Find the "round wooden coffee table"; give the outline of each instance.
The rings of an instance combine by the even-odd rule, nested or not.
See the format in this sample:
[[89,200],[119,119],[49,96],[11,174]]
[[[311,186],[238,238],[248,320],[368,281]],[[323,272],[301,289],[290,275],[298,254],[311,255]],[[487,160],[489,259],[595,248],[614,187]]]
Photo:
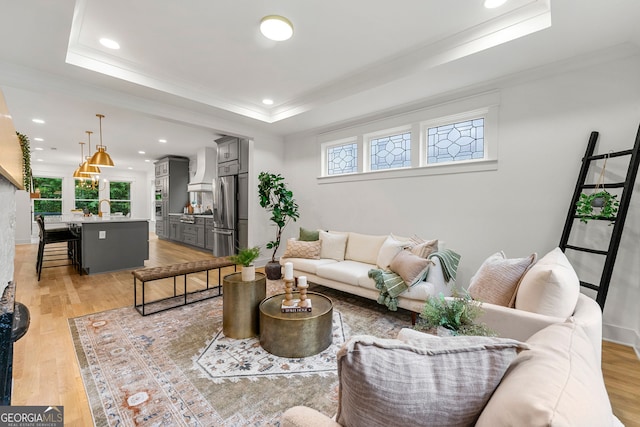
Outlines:
[[[333,303],[329,298],[319,293],[308,292],[307,296],[312,301],[312,312],[282,313],[281,306],[284,294],[275,295],[264,300],[259,306],[260,316],[260,344],[266,351],[277,356],[293,358],[300,358],[314,355],[326,349],[332,342]],[[294,293],[293,298],[299,298],[299,294]]]

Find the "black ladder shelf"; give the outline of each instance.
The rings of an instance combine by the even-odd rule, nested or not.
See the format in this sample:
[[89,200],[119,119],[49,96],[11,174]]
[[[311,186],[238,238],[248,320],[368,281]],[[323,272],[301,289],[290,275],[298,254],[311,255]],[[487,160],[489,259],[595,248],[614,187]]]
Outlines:
[[[596,301],[603,310],[621,238],[640,161],[639,151],[640,147],[640,127],[639,127],[633,148],[628,150],[598,155],[593,155],[599,134],[596,130],[591,133],[574,192],[569,208],[559,246],[564,253],[567,249],[606,256],[601,277],[598,285],[580,281],[582,287],[597,291]],[[581,218],[576,213],[576,206],[583,189],[596,188],[596,184],[585,184],[591,162],[598,160],[622,156],[630,156],[629,164],[625,181],[617,183],[605,183],[600,187],[609,188],[623,188],[619,201],[619,209],[615,218],[608,218],[602,220],[614,221],[610,242],[607,250],[601,250],[569,245],[568,242],[574,220]]]

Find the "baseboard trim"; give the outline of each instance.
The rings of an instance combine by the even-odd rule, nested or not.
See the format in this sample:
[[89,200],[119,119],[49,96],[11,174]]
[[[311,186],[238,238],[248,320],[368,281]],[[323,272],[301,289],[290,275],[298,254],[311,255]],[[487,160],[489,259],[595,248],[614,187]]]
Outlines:
[[632,347],[635,352],[637,357],[640,359],[640,332],[627,328],[614,325],[603,324],[603,340],[612,342]]

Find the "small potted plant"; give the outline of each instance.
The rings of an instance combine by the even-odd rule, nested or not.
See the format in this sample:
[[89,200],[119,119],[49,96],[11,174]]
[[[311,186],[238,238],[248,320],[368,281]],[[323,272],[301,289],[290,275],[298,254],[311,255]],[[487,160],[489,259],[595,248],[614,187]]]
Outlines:
[[270,219],[277,227],[275,240],[271,241],[266,244],[266,249],[273,249],[272,257],[265,267],[265,272],[268,279],[273,280],[277,280],[281,278],[281,267],[278,261],[276,261],[276,253],[280,245],[283,230],[290,220],[296,221],[299,217],[299,208],[293,197],[293,193],[289,190],[284,182],[284,178],[280,174],[276,174],[265,172],[261,172],[258,178],[259,182],[258,191],[260,205],[272,214]]
[[482,313],[481,302],[473,300],[467,292],[461,296],[454,291],[453,298],[446,298],[441,294],[437,297],[430,297],[426,302],[423,310],[414,329],[421,331],[436,334],[442,336],[468,335],[491,336],[496,336],[496,333],[488,328],[483,324],[476,323],[475,319]]
[[260,248],[257,246],[252,248],[246,248],[239,250],[238,254],[230,256],[230,260],[238,265],[241,265],[242,267],[241,273],[242,281],[251,281],[255,280],[255,265],[252,263],[260,256]]
[[610,193],[605,190],[603,190],[588,194],[582,193],[576,205],[576,214],[580,219],[581,222],[586,223],[590,220],[595,219],[612,219],[612,224],[618,211],[619,205],[618,196]]

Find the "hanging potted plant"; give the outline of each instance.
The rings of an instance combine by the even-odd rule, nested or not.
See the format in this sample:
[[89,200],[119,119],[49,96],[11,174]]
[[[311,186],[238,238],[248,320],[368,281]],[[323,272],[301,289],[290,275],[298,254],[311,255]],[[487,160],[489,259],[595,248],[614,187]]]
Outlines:
[[606,154],[604,164],[593,192],[591,194],[581,193],[576,205],[576,214],[580,219],[581,222],[586,223],[590,220],[595,219],[611,219],[613,223],[619,207],[618,195],[609,193],[603,186],[604,177],[608,156]]
[[255,268],[254,261],[259,257],[260,253],[260,248],[257,246],[252,248],[246,248],[242,249],[235,255],[229,257],[230,261],[242,266],[241,275],[242,281],[255,281]]
[[586,223],[590,220],[595,219],[612,219],[612,223],[618,211],[619,205],[618,196],[610,193],[604,190],[589,194],[582,193],[576,205],[576,214],[580,219],[581,222]]
[[289,190],[284,182],[284,178],[279,174],[275,174],[266,172],[261,172],[258,177],[259,181],[258,192],[261,206],[271,213],[270,219],[276,226],[276,239],[265,244],[267,249],[273,249],[272,257],[265,267],[265,272],[269,280],[276,280],[281,278],[281,267],[278,261],[276,261],[276,254],[281,242],[282,232],[290,220],[296,221],[299,217],[299,208],[293,197],[293,193]]

